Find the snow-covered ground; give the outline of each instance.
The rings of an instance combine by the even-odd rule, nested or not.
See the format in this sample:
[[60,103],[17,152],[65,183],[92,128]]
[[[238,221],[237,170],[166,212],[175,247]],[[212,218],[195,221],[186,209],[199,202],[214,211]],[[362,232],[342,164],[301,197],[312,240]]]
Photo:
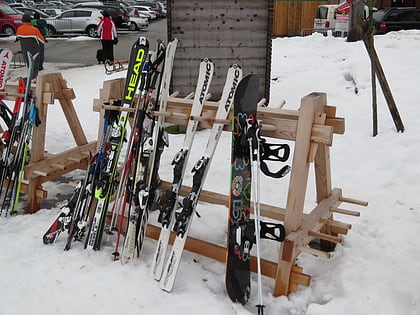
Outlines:
[[[317,258],[304,253],[299,256],[298,263],[312,278],[311,284],[286,297],[272,297],[274,280],[263,276],[263,296],[266,314],[317,315],[355,314],[408,315],[420,314],[420,252],[416,241],[420,228],[419,168],[420,150],[420,57],[420,31],[403,31],[375,37],[376,47],[406,129],[404,133],[397,133],[381,91],[378,85],[379,115],[379,136],[372,137],[372,124],[370,62],[362,42],[348,43],[343,39],[316,34],[306,37],[280,38],[273,40],[271,106],[285,100],[287,109],[297,109],[302,97],[314,91],[327,93],[328,103],[337,107],[337,116],[346,118],[346,131],[344,135],[335,135],[331,152],[331,162],[333,187],[343,188],[343,196],[368,201],[369,207],[345,206],[362,213],[359,218],[337,216],[338,219],[353,225],[343,243],[338,245],[331,259]],[[46,183],[49,203],[34,215],[19,214],[15,217],[0,217],[0,241],[2,253],[0,257],[0,314],[135,314],[256,314],[256,276],[252,276],[252,296],[248,306],[233,304],[227,296],[224,287],[224,264],[185,251],[172,294],[163,292],[151,275],[150,266],[156,242],[147,238],[141,258],[123,266],[111,259],[113,241],[105,242],[100,252],[88,252],[77,242],[70,251],[63,251],[65,238],[62,234],[54,245],[44,246],[41,237],[60,211],[57,201],[75,189],[67,183]],[[123,76],[122,72],[108,77],[101,66],[59,70],[47,60],[45,68],[49,71],[60,71],[77,96],[74,103],[87,136],[92,141],[97,135],[99,114],[92,111],[92,100],[97,97],[103,81]],[[195,217],[190,235],[224,245],[226,237],[226,207],[199,203],[200,218]],[[59,106],[50,106],[48,112],[46,149],[50,152],[60,152],[75,145]],[[224,133],[216,153],[205,189],[223,193],[228,193],[230,134]],[[289,178],[274,180],[263,177],[263,202],[285,206]],[[182,142],[182,135],[171,135],[169,149],[165,151],[161,165],[161,176],[166,180],[172,180],[170,161]],[[204,130],[198,133],[190,160],[191,167],[203,151],[209,132]],[[263,257],[277,261],[278,245],[263,240]],[[306,202],[309,211],[315,200],[312,172]],[[70,182],[83,177],[82,170],[65,176]],[[191,177],[188,173],[183,183],[191,186]],[[12,76],[19,74],[20,69],[11,71]],[[150,222],[157,222],[155,212]]]

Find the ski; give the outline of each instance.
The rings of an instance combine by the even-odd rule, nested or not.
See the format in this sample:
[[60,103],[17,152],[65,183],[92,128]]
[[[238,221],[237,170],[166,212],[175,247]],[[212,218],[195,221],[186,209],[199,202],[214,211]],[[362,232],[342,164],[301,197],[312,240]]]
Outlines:
[[[140,223],[137,240],[138,240],[138,249],[141,251],[146,230],[149,211],[157,209],[160,202],[161,192],[158,190],[161,183],[158,173],[161,156],[165,147],[169,147],[169,141],[167,132],[165,130],[165,116],[158,116],[154,128],[154,132],[151,151],[153,152],[148,181],[147,185],[138,184],[136,194],[140,196],[147,195],[145,210],[142,210],[142,218],[140,219]],[[166,50],[165,65],[161,81],[159,109],[160,112],[166,112],[167,103],[169,95],[170,84],[176,48],[179,40],[175,39],[169,43]]]
[[[206,147],[203,156],[197,161],[192,170],[193,176],[193,185],[188,197],[184,198],[181,207],[178,211],[173,210],[172,217],[161,217],[162,224],[161,237],[166,242],[158,243],[157,253],[163,249],[161,261],[159,261],[159,255],[155,254],[155,260],[159,263],[158,267],[161,269],[160,265],[165,264],[162,261],[166,252],[167,243],[169,239],[170,231],[170,222],[174,221],[172,229],[176,234],[175,241],[163,270],[160,281],[160,287],[167,292],[171,291],[174,283],[187,237],[197,205],[199,197],[207,175],[212,159],[224,126],[224,124],[217,121],[227,119],[233,100],[235,90],[242,76],[242,70],[239,65],[234,64],[227,71],[226,81],[215,117],[215,122],[210,133]],[[159,273],[154,278],[160,278]],[[170,220],[167,225],[165,220]],[[161,272],[157,267],[156,271]]]
[[[31,86],[33,75],[33,66],[38,54],[32,55],[28,51],[28,77],[26,78],[25,89],[23,100],[23,108],[20,114],[20,120],[16,127],[16,132],[18,132],[18,138],[12,137],[10,140],[10,150],[5,158],[9,160],[3,172],[7,173],[8,180],[6,184],[6,189],[4,193],[1,209],[6,211],[6,217],[9,213],[14,216],[17,212],[17,207],[20,194],[21,181],[23,180],[24,168],[29,159],[29,152],[31,147],[33,126],[40,124],[34,99],[31,92]],[[16,140],[16,148],[12,149]],[[6,179],[2,173],[2,180]]]
[[48,244],[53,244],[57,239],[60,234],[67,229],[72,217],[72,214],[76,205],[76,202],[80,193],[81,188],[80,182],[77,188],[76,188],[74,193],[65,206],[62,207],[62,210],[58,216],[53,222],[46,232],[44,233],[43,238],[43,243],[47,245]]
[[[12,176],[12,168],[13,160],[14,156],[12,152],[17,140],[20,133],[20,128],[19,117],[21,113],[21,106],[23,102],[24,96],[16,96],[15,102],[10,121],[8,125],[8,129],[3,133],[2,138],[3,149],[0,164],[0,195],[2,194],[4,186],[9,187],[10,183],[9,182]],[[17,92],[20,95],[24,95],[26,87],[26,82],[23,78],[19,78]],[[3,205],[0,208],[0,216],[3,210]],[[9,181],[6,179],[9,178]]]
[[104,228],[105,220],[109,203],[114,190],[119,155],[123,145],[129,112],[124,110],[132,107],[134,102],[135,94],[139,85],[144,63],[148,54],[149,45],[147,38],[141,37],[133,44],[130,55],[130,60],[124,89],[122,97],[122,110],[117,123],[112,126],[112,131],[110,137],[110,147],[107,153],[107,162],[103,169],[99,175],[93,194],[97,201],[93,216],[86,239],[85,248],[90,249],[99,250],[102,238],[102,233]]
[[[5,88],[8,74],[13,55],[12,51],[5,49],[0,48],[0,91],[3,91]],[[1,100],[1,95],[0,98]]]
[[[67,240],[64,250],[70,250],[73,240],[82,241],[85,235],[86,229],[88,225],[89,215],[90,211],[94,204],[94,198],[92,193],[95,188],[96,182],[106,163],[106,149],[109,145],[110,127],[118,121],[120,111],[105,109],[104,113],[103,130],[98,152],[92,157],[89,160],[88,166],[84,177],[77,186],[72,196],[69,200],[67,204],[63,209],[64,215],[62,218],[66,223],[64,227],[68,231]],[[112,106],[119,106],[121,105],[119,100],[115,100]]]
[[130,207],[130,211],[127,230],[123,245],[121,264],[128,263],[134,256],[136,247],[139,256],[142,244],[136,239],[140,233],[142,226],[141,222],[147,222],[148,216],[148,209],[145,209],[143,199],[138,197],[145,194],[139,190],[144,189],[148,174],[150,157],[152,152],[153,133],[155,122],[152,112],[157,108],[159,94],[162,76],[162,69],[164,69],[166,51],[166,47],[160,39],[157,43],[157,49],[150,57],[145,90],[142,108],[138,116],[136,131],[137,135],[135,139],[137,147],[133,163],[133,169],[127,192],[129,193],[128,203]]

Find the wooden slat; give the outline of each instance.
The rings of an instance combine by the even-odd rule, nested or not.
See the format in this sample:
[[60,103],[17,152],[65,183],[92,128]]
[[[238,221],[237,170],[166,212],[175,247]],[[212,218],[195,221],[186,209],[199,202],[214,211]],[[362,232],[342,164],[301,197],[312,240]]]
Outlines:
[[[187,250],[212,259],[225,263],[226,261],[226,247],[207,242],[199,239],[188,236],[186,241],[185,248]],[[263,259],[261,261],[261,270],[263,275],[271,278],[275,278],[276,267],[276,263]],[[148,224],[146,232],[146,236],[155,240],[159,239],[160,229],[159,227],[149,224]],[[250,268],[252,272],[256,272],[256,258],[252,255],[250,262]],[[171,231],[171,235],[169,243],[172,245],[174,241],[175,237],[175,233]]]

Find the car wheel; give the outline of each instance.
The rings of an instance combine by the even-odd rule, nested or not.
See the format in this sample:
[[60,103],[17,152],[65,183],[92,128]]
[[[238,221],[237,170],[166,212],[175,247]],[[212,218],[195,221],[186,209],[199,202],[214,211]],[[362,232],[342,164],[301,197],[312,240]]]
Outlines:
[[129,26],[128,27],[130,31],[136,31],[138,29],[136,24],[134,22],[130,22]]
[[3,33],[8,36],[14,35],[15,33],[15,31],[13,27],[9,25],[5,25],[3,28]]
[[49,35],[56,35],[57,33],[56,29],[51,25],[47,24],[46,26],[48,34]]
[[88,28],[87,26],[86,33],[87,33],[89,37],[95,37],[93,38],[97,37],[96,26],[89,26]]

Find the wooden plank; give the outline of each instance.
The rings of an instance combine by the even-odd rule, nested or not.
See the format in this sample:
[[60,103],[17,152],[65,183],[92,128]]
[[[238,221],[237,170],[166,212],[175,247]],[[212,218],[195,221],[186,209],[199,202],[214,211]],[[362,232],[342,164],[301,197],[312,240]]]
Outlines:
[[299,251],[303,252],[308,253],[313,255],[322,257],[326,258],[330,258],[331,255],[327,252],[326,252],[319,250],[311,248],[304,246],[299,245],[296,247]]
[[[316,136],[320,137],[320,133],[315,131],[314,128],[315,125],[312,126],[311,141],[312,142],[310,145],[308,157],[308,162],[313,162],[318,148],[318,143],[316,143],[320,141],[313,141],[315,135],[316,138]],[[322,112],[317,112],[319,113],[315,113],[314,120],[314,124],[321,125],[321,126],[325,123],[326,115],[326,114]],[[332,131],[331,129],[329,140],[332,142]]]
[[[278,221],[284,221],[286,210],[283,208],[263,203],[259,206],[261,207],[261,216],[274,219]],[[225,206],[228,206],[228,196],[223,194],[218,193],[205,190],[202,190],[200,194],[199,200],[203,202],[209,202],[207,203],[217,204]],[[180,189],[180,196],[187,196],[191,190],[191,186],[182,185]],[[160,186],[160,190],[165,191],[171,187],[171,183],[167,181],[162,181],[162,185]]]
[[[94,153],[96,150],[97,142],[93,141],[85,145],[78,147],[73,148],[57,154],[51,155],[40,161],[31,163],[25,167],[25,171],[24,175],[26,180],[30,180],[35,178],[39,176],[39,172],[46,173],[48,179],[53,174],[64,174],[70,171],[70,169],[75,169],[81,167],[80,163],[85,163],[82,165],[86,165],[90,155],[86,155],[86,151]],[[61,165],[61,172],[57,172],[57,168],[53,165]],[[34,173],[35,170],[38,171],[38,174]],[[73,168],[75,163],[77,167]]]
[[[188,236],[186,241],[185,248],[187,250],[198,254],[218,261],[224,263],[226,262],[226,247],[208,242],[189,236]],[[275,278],[276,265],[275,263],[265,259],[261,259],[261,270],[263,275],[268,277]],[[155,240],[159,240],[160,231],[160,227],[148,224],[146,232],[146,236]],[[252,272],[256,272],[256,257],[252,256],[250,260],[250,267]],[[175,237],[175,233],[171,231],[171,235],[169,243],[171,245],[173,244]]]
[[297,230],[301,223],[301,219],[305,199],[309,169],[308,157],[310,146],[310,140],[313,121],[315,113],[317,110],[317,105],[322,97],[320,93],[312,93],[302,98],[302,100],[296,135],[296,142],[294,150],[291,174],[290,175],[289,189],[286,207],[286,211],[285,224],[286,234]]
[[[287,140],[295,140],[297,125],[294,121],[297,121],[299,117],[299,111],[294,110],[266,108],[260,107],[257,113],[258,117],[262,120],[262,124],[273,125],[278,128],[274,131],[270,131],[264,130],[262,133],[263,136],[279,138]],[[187,115],[190,113],[192,101],[187,99],[175,98],[169,97],[167,112],[181,113]],[[314,134],[313,141],[317,141],[331,145],[332,139],[330,128],[320,125],[314,125],[313,130]],[[344,131],[344,118],[327,118],[325,124],[333,128],[333,133]],[[204,106],[203,115],[206,116],[214,117],[218,106],[218,102],[212,101],[207,101]],[[167,122],[178,124],[186,124],[188,120],[172,117],[171,116]],[[203,128],[211,128],[212,124],[204,122],[199,124]],[[230,126],[226,126],[225,130],[230,130]]]

